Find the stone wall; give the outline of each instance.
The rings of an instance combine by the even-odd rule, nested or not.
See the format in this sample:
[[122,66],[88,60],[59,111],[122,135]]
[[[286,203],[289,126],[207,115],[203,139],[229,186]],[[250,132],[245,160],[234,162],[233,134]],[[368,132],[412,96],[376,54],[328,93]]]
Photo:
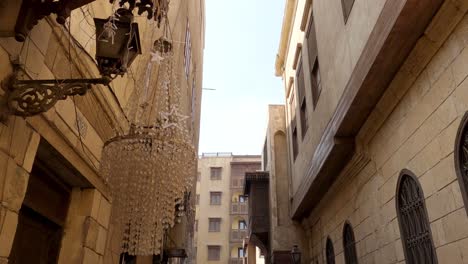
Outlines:
[[[99,85],[94,86],[85,96],[77,96],[59,102],[46,113],[26,118],[22,118],[4,115],[6,85],[0,89],[0,263],[6,263],[14,240],[18,219],[18,213],[25,195],[30,173],[37,154],[39,143],[45,140],[74,169],[75,173],[89,182],[89,186],[72,186],[71,199],[65,224],[59,259],[59,263],[118,263],[121,239],[115,235],[110,224],[111,204],[112,199],[107,185],[99,174],[99,166],[102,148],[105,142],[116,134],[128,130],[128,121],[125,116],[125,108],[132,91],[135,77],[141,77],[128,74],[117,78],[110,84],[111,88]],[[0,81],[6,84],[7,78],[13,71],[12,62],[18,61],[22,64],[24,79],[85,78],[92,78],[100,76],[93,60],[95,52],[93,17],[107,18],[113,9],[107,0],[97,0],[90,4],[73,11],[69,20],[69,31],[75,40],[70,40],[67,28],[56,23],[53,15],[40,20],[32,30],[24,43],[18,43],[12,38],[0,37]],[[204,0],[187,2],[176,1],[172,4],[169,16],[175,40],[184,42],[187,24],[190,23],[192,55],[189,76],[180,78],[181,94],[181,107],[184,113],[192,117],[193,144],[198,144],[204,37]],[[155,25],[150,23],[141,15],[138,19],[143,52],[132,65],[131,73],[145,72],[138,69],[144,67],[150,56],[149,50],[153,43],[149,32]],[[184,45],[176,45],[175,51],[177,57],[176,68],[179,75],[184,77]],[[186,237],[174,237],[174,240],[184,241]]]
[[332,240],[336,257],[336,263],[344,263],[342,234],[345,221],[349,221],[354,230],[359,263],[404,263],[404,255],[397,216],[395,198],[399,174],[404,168],[412,171],[418,178],[423,190],[435,247],[439,263],[468,263],[468,220],[455,170],[454,159],[455,138],[463,116],[468,109],[468,19],[467,13],[468,1],[446,1],[397,74],[357,137],[358,151],[330,189],[303,224],[308,239],[311,263],[325,263],[325,243],[328,236]]

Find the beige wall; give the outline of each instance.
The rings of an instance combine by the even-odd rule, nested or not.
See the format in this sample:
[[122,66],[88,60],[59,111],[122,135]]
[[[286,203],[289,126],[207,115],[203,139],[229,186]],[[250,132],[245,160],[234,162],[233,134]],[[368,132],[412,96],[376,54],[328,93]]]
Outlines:
[[[198,233],[196,231],[197,263],[229,263],[231,257],[237,259],[237,249],[243,245],[239,242],[231,243],[231,230],[237,230],[239,221],[244,219],[248,224],[248,218],[244,215],[235,215],[231,213],[231,202],[234,202],[244,191],[240,188],[231,188],[231,182],[232,176],[231,172],[233,168],[249,171],[258,169],[260,166],[260,156],[242,156],[227,154],[217,156],[202,155],[199,159],[198,164],[198,171],[201,175],[200,179],[197,183],[197,195],[200,195],[200,203],[196,207],[196,219],[198,222]],[[221,245],[221,257],[219,261],[208,261],[208,245]],[[208,232],[209,217],[217,217],[221,218],[221,228],[220,232]],[[222,201],[221,205],[210,205],[210,192],[215,192],[222,191]],[[221,180],[210,180],[210,167],[222,167],[222,176]]]
[[291,183],[288,162],[289,158],[286,137],[286,128],[285,109],[284,105],[269,105],[269,111],[267,133],[266,137],[267,153],[262,153],[267,155],[267,165],[265,170],[269,172],[269,180],[270,220],[270,253],[277,251],[291,250],[293,246],[297,244],[302,248],[306,242],[301,240],[301,235],[302,231],[300,225],[292,221],[290,217],[290,204],[289,199],[290,195],[290,185]]
[[[94,188],[86,189],[73,188],[71,201],[67,218],[59,263],[117,263],[119,251],[119,238],[112,233],[112,227],[109,223],[112,197],[98,171],[101,152],[104,143],[118,132],[122,132],[129,128],[125,116],[129,97],[134,88],[131,73],[141,73],[148,60],[151,42],[150,25],[146,19],[138,17],[143,54],[134,61],[130,73],[123,77],[119,77],[111,83],[112,91],[98,84],[84,96],[60,101],[46,113],[25,119],[9,116],[0,124],[0,182],[4,182],[0,190],[2,204],[0,210],[0,262],[5,261],[9,254],[15,233],[19,211],[27,187],[28,179],[40,140],[45,140],[67,160],[81,176],[88,180]],[[82,78],[98,77],[99,73],[92,59],[95,52],[95,42],[88,37],[94,33],[92,17],[107,18],[111,12],[111,5],[106,0],[99,0],[72,12],[70,20],[70,33],[83,46],[84,51],[69,42],[67,30],[55,22],[53,16],[42,20],[34,27],[25,43],[18,43],[12,38],[0,38],[0,80],[4,81],[12,71],[10,61],[18,57],[26,71],[25,79]],[[194,145],[198,145],[204,39],[204,0],[200,1],[171,1],[169,19],[174,33],[176,64],[177,74],[181,76],[181,107],[184,113],[192,117],[192,137]],[[183,64],[184,45],[179,43],[185,41],[185,30],[188,19],[190,25],[192,49],[192,63],[189,79],[185,79]],[[4,90],[0,89],[0,104],[5,104]],[[196,89],[192,91],[192,79],[196,78]],[[77,122],[81,123],[84,128],[78,133]],[[69,47],[71,51],[72,63],[68,60]],[[137,74],[132,77],[142,78]]]
[[[290,87],[290,78],[295,78],[296,72],[293,67],[297,44],[302,44],[306,33],[301,30],[301,24],[307,21],[309,14],[308,3],[312,2],[312,10],[315,22],[322,89],[315,110],[312,106],[312,96],[309,81],[309,75],[305,75],[306,86],[305,90],[309,120],[309,129],[302,140],[299,115],[299,108],[294,107],[295,115],[298,122],[297,126],[299,143],[299,153],[295,161],[290,156],[293,177],[292,186],[293,194],[300,184],[325,128],[331,118],[346,85],[380,12],[386,0],[355,0],[351,13],[346,24],[345,24],[340,0],[288,0],[294,8],[290,28],[283,28],[283,37],[289,40],[285,53],[282,77],[286,91],[286,105],[287,107],[294,93],[297,105],[297,90],[294,82]],[[290,108],[286,107],[288,125],[293,115]],[[307,73],[309,66],[304,59],[303,66]],[[303,52],[307,48],[303,45]]]
[[396,210],[395,196],[399,174],[402,169],[410,169],[418,178],[424,194],[430,225],[439,263],[466,263],[468,259],[468,221],[455,171],[454,158],[454,142],[462,117],[468,109],[468,40],[466,32],[468,27],[467,4],[463,6],[447,1],[437,15],[399,71],[357,137],[359,144],[367,151],[356,155],[340,175],[337,180],[303,224],[309,239],[309,249],[312,260],[324,263],[325,242],[328,235],[333,242],[337,263],[344,263],[342,234],[344,221],[349,221],[354,230],[359,263],[404,263],[404,256]]
[[[196,206],[196,220],[198,220],[198,232],[196,233],[197,239],[197,263],[227,263],[230,256],[229,242],[230,228],[230,201],[231,197],[230,192],[230,163],[232,160],[232,156],[224,157],[200,158],[198,162],[198,170],[201,174],[201,179],[197,183],[197,195],[200,195],[199,205]],[[221,256],[220,261],[208,261],[208,245],[217,245],[221,246]],[[217,217],[221,218],[221,228],[220,232],[208,232],[209,217]],[[222,200],[221,205],[210,205],[210,191],[222,192]],[[210,180],[210,167],[222,167],[222,173],[221,180],[217,181]]]

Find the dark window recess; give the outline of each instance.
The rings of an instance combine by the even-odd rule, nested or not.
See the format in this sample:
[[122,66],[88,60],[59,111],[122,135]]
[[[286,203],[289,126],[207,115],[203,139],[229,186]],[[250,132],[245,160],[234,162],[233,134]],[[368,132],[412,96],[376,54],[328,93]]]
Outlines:
[[297,132],[296,121],[297,120],[293,119],[292,124],[292,144],[293,156],[294,160],[295,160],[298,154],[298,139]]
[[208,246],[208,260],[211,261],[215,261],[220,260],[220,256],[221,246]]
[[333,246],[332,242],[330,238],[327,238],[326,247],[326,263],[329,264],[335,264],[335,255]]
[[238,248],[238,258],[242,258],[245,257],[245,253],[243,248]]
[[209,232],[220,232],[220,230],[221,218],[209,218]]
[[267,139],[265,139],[265,141],[263,151],[263,170],[266,171],[268,166],[268,152],[267,143]]
[[308,123],[307,106],[306,102],[305,89],[304,74],[303,69],[302,60],[301,60],[297,69],[296,74],[296,83],[298,94],[300,106],[300,114],[301,130],[302,138],[304,138],[308,128]]
[[341,0],[342,4],[342,8],[344,19],[345,24],[346,24],[350,14],[355,0]]
[[[315,109],[321,90],[321,81],[319,65],[317,43],[314,20],[311,16],[309,23],[305,41],[307,42],[308,60],[310,73],[310,81],[311,81],[310,85],[312,92],[313,108]],[[312,16],[312,11],[310,15]]]
[[455,163],[457,174],[458,179],[467,214],[468,214],[468,112],[466,112],[462,120],[457,136],[456,140],[455,153]]
[[213,205],[220,205],[221,203],[221,197],[222,193],[220,192],[210,192],[210,204]]
[[417,179],[411,172],[404,170],[400,175],[397,192],[397,210],[401,236],[407,264],[417,264],[421,263],[430,264],[437,264],[437,259],[433,243],[423,192]]
[[345,263],[348,264],[358,264],[356,249],[354,233],[350,224],[349,223],[345,223],[343,231],[343,243],[345,258]]
[[243,230],[247,229],[247,226],[246,221],[242,220],[240,221],[239,221],[238,225],[238,229]]
[[221,180],[221,176],[222,168],[220,167],[211,167],[210,170],[210,179],[213,180]]

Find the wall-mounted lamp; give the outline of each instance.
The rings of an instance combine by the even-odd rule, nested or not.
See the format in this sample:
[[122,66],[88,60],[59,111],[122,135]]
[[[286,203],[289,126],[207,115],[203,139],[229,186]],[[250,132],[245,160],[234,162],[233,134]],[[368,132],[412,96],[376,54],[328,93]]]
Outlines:
[[57,101],[66,99],[69,96],[86,94],[87,90],[91,88],[93,84],[99,84],[108,85],[112,79],[111,75],[123,75],[137,56],[141,53],[141,48],[138,27],[137,23],[133,23],[133,16],[131,12],[126,9],[120,9],[116,11],[120,20],[111,22],[116,26],[113,35],[112,42],[99,37],[105,33],[105,24],[111,19],[95,19],[96,29],[96,57],[98,68],[102,76],[101,78],[83,79],[59,79],[37,80],[20,80],[16,77],[19,70],[19,64],[14,65],[15,71],[13,75],[3,84],[4,88],[7,92],[7,99],[8,113],[25,117],[32,116],[47,111],[54,106]]
[[301,264],[301,257],[302,253],[300,251],[298,246],[296,245],[294,245],[291,251],[291,259],[293,264]]

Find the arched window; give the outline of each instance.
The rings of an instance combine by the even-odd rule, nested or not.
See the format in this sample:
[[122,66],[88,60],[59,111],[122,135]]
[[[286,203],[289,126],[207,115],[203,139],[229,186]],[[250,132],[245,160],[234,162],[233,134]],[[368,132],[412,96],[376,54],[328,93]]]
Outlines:
[[347,222],[346,222],[343,229],[343,243],[345,259],[345,263],[348,264],[356,264],[358,263],[356,250],[354,234],[351,225]]
[[457,136],[455,144],[455,163],[457,174],[458,179],[462,195],[465,204],[465,208],[468,215],[468,112],[466,112],[462,120]]
[[403,170],[400,175],[397,188],[397,192],[396,205],[402,241],[407,264],[417,264],[421,263],[430,264],[437,264],[437,259],[433,243],[423,192],[417,179],[409,170]]
[[331,240],[328,236],[326,244],[326,263],[329,264],[335,264],[335,257],[333,245]]

